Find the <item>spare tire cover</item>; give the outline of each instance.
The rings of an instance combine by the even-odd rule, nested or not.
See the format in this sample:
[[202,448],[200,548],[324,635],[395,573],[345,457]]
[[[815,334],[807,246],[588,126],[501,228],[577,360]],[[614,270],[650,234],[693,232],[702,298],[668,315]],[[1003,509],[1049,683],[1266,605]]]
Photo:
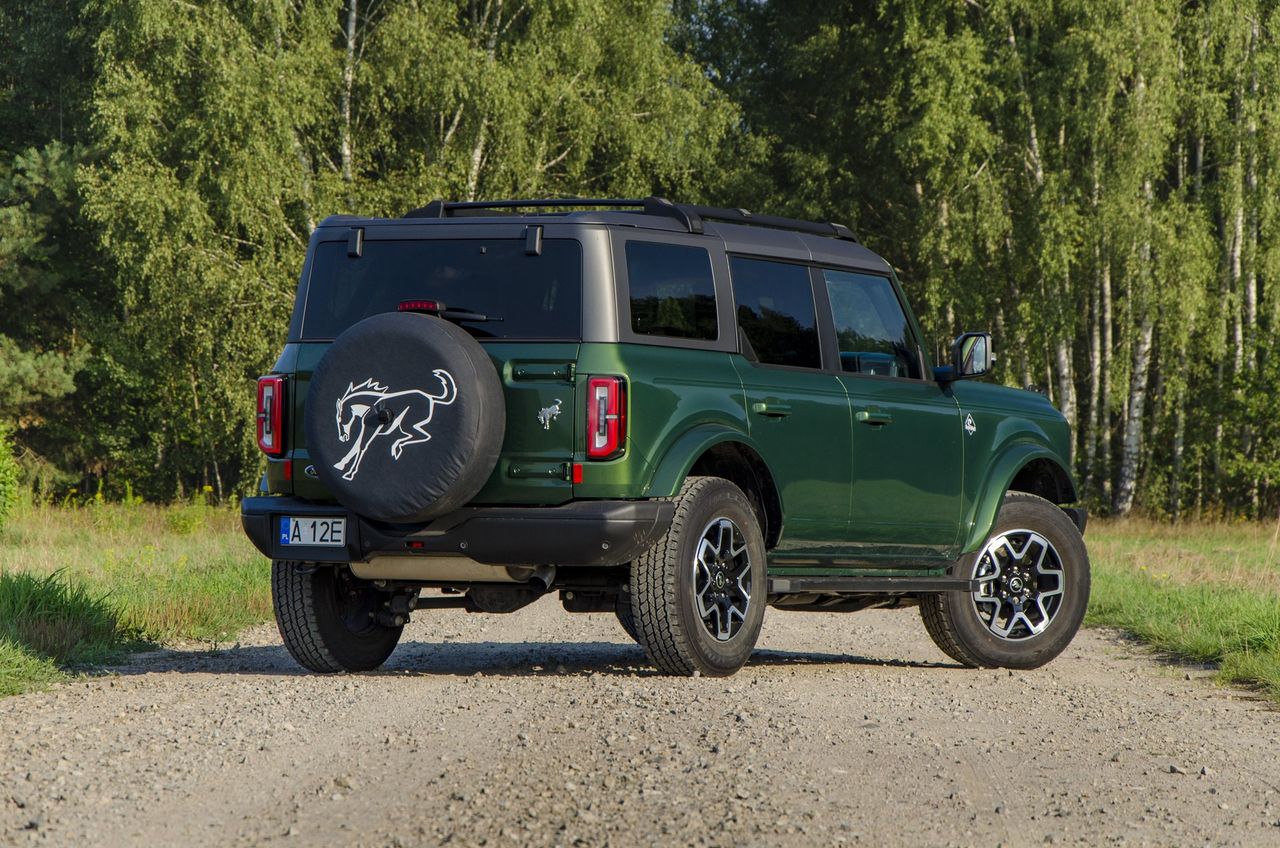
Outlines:
[[491,474],[502,446],[506,410],[501,384],[492,362],[480,344],[460,328],[439,318],[415,313],[385,313],[358,322],[336,339],[313,372],[307,396],[304,425],[307,444],[318,477],[342,505],[363,516],[388,523],[417,523],[456,509],[472,499]]

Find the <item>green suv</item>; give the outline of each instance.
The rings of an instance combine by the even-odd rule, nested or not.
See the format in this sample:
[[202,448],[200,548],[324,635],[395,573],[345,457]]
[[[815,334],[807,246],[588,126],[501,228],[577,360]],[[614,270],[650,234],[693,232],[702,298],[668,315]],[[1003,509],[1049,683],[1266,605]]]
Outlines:
[[919,605],[926,629],[941,649],[964,666],[1035,668],[1061,653],[1079,627],[1090,591],[1083,513],[1069,470],[1070,435],[1063,417],[1041,395],[965,380],[986,373],[993,356],[988,334],[961,335],[948,364],[934,366],[890,266],[839,225],[647,200],[552,200],[430,204],[397,220],[331,216],[311,236],[284,352],[258,386],[258,438],[268,462],[260,496],[243,500],[243,527],[273,566],[274,607],[283,641],[298,663],[316,672],[373,670],[390,656],[412,611],[446,608],[509,613],[553,593],[569,612],[611,612],[663,673],[729,675],[749,660],[766,609],[839,612]]

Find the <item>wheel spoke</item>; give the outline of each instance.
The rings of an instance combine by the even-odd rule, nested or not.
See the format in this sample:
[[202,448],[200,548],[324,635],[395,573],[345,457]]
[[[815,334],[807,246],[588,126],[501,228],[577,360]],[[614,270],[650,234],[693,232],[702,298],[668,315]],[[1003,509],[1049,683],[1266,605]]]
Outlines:
[[745,535],[732,519],[720,516],[708,523],[699,541],[692,566],[696,610],[707,632],[719,641],[729,641],[745,623],[751,601],[751,560]]
[[1019,529],[1001,533],[990,541],[977,559],[972,576],[980,584],[971,594],[974,611],[985,627],[998,638],[1014,641],[1035,637],[1047,629],[1060,609],[1065,595],[1065,576],[1061,557],[1046,537],[1032,530]]

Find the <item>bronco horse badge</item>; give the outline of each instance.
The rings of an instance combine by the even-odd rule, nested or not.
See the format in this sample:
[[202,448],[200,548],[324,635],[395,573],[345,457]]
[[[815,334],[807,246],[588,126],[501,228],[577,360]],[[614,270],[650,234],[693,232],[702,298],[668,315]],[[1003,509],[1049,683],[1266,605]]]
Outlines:
[[371,378],[357,385],[352,382],[336,404],[336,420],[339,440],[344,443],[352,441],[352,431],[358,429],[352,449],[332,467],[343,472],[343,479],[350,481],[356,476],[364,456],[376,439],[384,435],[399,434],[391,444],[390,452],[394,460],[399,460],[405,446],[427,442],[432,437],[424,428],[431,421],[435,406],[452,404],[458,395],[455,381],[447,371],[438,368],[432,372],[442,382],[443,394],[435,395],[416,389],[393,392]]
[[544,430],[549,430],[552,422],[561,415],[561,399],[557,398],[551,406],[540,409],[537,415],[537,421],[543,425]]

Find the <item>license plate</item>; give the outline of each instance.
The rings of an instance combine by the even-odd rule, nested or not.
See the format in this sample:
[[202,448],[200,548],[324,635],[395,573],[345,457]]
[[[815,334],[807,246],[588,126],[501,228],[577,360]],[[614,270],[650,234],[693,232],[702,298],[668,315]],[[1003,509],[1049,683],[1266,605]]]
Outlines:
[[340,547],[346,545],[346,518],[322,518],[281,516],[279,528],[280,544],[284,546],[317,546]]

